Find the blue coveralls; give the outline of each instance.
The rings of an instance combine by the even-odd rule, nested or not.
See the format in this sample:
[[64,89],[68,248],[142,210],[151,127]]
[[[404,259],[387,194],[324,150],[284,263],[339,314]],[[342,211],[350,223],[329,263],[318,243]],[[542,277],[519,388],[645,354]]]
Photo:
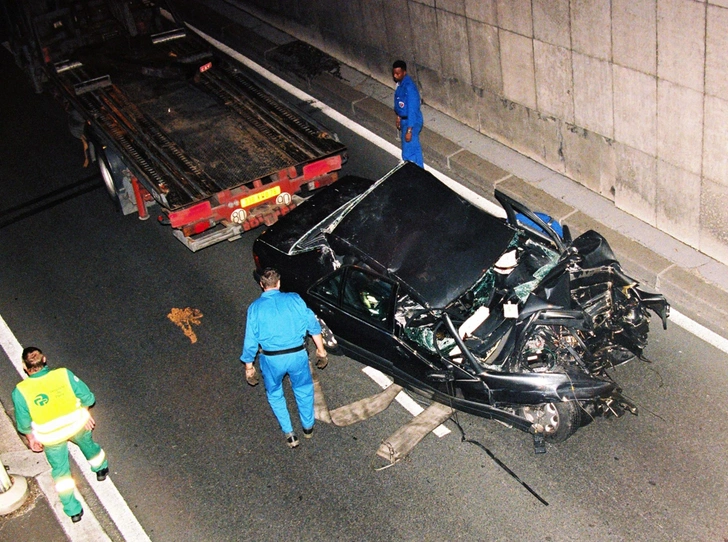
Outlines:
[[[275,289],[265,291],[248,307],[245,337],[241,359],[245,363],[253,363],[259,346],[265,351],[272,352],[296,347],[304,344],[306,333],[316,335],[321,333],[321,327],[315,315],[307,306],[298,294],[281,292]],[[306,349],[304,349],[293,353],[274,355],[266,355],[261,352],[259,359],[268,401],[284,433],[289,433],[293,430],[282,386],[283,376],[289,375],[303,428],[308,429],[314,427],[314,388]]]
[[[424,167],[422,150],[419,139],[419,135],[423,126],[423,119],[420,107],[421,103],[420,96],[415,83],[408,75],[405,75],[395,88],[394,101],[394,111],[400,118],[402,153],[402,159],[406,161],[410,161],[415,163],[421,167]],[[412,135],[410,143],[406,142],[405,137],[408,127],[412,127]]]

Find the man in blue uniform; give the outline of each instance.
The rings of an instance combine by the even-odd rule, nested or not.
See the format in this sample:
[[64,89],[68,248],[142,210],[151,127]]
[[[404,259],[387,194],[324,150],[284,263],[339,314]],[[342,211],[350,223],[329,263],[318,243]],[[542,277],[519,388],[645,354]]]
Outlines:
[[420,96],[415,83],[407,74],[407,66],[403,60],[398,60],[393,63],[393,78],[396,83],[394,98],[394,110],[397,116],[396,125],[401,134],[402,150],[402,159],[416,163],[419,167],[424,167],[422,149],[418,138],[423,126],[423,121]]
[[26,347],[22,354],[23,365],[28,377],[17,385],[12,394],[18,431],[27,437],[31,449],[35,452],[45,451],[46,457],[52,469],[51,473],[64,510],[74,523],[81,520],[83,513],[82,505],[74,495],[75,485],[70,469],[67,442],[71,441],[78,445],[96,475],[98,481],[104,481],[108,474],[108,463],[103,449],[93,440],[92,433],[96,423],[87,410],[95,403],[95,397],[86,384],[66,368],[49,369],[46,365],[46,358],[37,347]]
[[246,367],[246,379],[250,385],[258,384],[253,363],[260,347],[259,361],[268,400],[284,434],[289,448],[295,448],[300,444],[293,429],[282,386],[283,377],[288,373],[300,416],[304,437],[308,438],[312,436],[314,424],[314,388],[305,343],[306,333],[310,334],[316,346],[317,357],[322,360],[327,357],[321,334],[321,327],[315,315],[297,293],[280,293],[280,275],[276,269],[266,268],[261,275],[260,284],[264,291],[248,308],[243,350],[240,358]]

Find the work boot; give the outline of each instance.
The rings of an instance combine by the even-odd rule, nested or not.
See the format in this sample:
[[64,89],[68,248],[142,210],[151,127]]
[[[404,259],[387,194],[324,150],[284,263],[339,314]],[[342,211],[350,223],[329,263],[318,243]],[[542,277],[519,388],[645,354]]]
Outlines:
[[71,520],[73,523],[77,523],[81,521],[84,511],[83,512],[83,508],[79,513],[72,516],[71,515]]
[[295,433],[294,432],[290,432],[285,434],[287,444],[289,448],[295,448],[299,446],[299,440]]
[[106,467],[96,472],[96,477],[98,482],[104,481],[107,477],[109,471],[108,467]]

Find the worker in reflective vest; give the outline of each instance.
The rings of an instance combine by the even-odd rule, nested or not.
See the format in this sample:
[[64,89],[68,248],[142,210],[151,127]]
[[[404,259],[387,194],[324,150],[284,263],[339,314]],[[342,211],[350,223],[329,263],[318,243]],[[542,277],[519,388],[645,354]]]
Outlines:
[[52,470],[52,476],[64,510],[74,523],[80,521],[83,513],[81,504],[74,494],[75,486],[70,469],[67,443],[70,441],[78,445],[99,481],[105,480],[108,473],[108,464],[104,451],[91,437],[95,422],[87,409],[95,403],[95,396],[84,383],[69,370],[64,368],[50,369],[46,366],[47,359],[37,347],[26,347],[22,355],[24,368],[28,378],[18,383],[12,394],[18,431],[27,437],[30,448],[36,452],[44,451]]

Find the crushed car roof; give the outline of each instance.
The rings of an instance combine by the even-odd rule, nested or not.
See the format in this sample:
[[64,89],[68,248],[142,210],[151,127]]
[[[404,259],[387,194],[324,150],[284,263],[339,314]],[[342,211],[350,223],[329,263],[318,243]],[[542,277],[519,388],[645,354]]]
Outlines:
[[432,307],[443,307],[464,293],[487,270],[491,267],[508,247],[516,232],[502,221],[462,198],[425,170],[411,163],[405,163],[382,181],[349,212],[334,230],[333,234],[370,257],[414,290],[423,301]]

